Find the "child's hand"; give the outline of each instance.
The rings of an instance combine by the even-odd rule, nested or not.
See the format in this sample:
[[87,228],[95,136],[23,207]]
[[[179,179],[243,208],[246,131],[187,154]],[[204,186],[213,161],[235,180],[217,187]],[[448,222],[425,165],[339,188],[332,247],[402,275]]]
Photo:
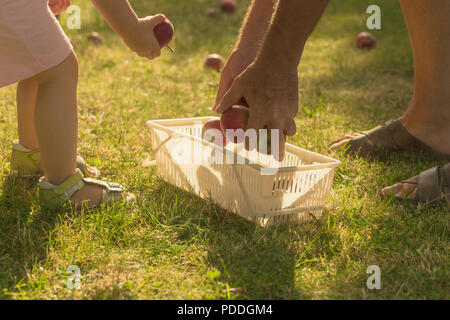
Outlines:
[[159,14],[154,16],[150,16],[143,18],[139,19],[137,30],[124,37],[124,42],[128,45],[130,49],[137,53],[139,56],[148,58],[149,59],[153,59],[159,57],[161,53],[161,49],[157,39],[156,38],[153,30],[155,26],[165,21],[165,15]]
[[58,15],[66,10],[70,5],[70,0],[49,0],[48,5],[54,15]]

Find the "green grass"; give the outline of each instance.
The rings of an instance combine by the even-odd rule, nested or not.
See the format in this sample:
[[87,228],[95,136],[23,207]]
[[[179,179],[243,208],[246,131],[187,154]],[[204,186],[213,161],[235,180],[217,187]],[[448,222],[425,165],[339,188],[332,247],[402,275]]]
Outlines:
[[[440,163],[432,158],[393,155],[385,160],[369,161],[327,152],[327,146],[330,141],[355,130],[364,130],[401,115],[406,109],[412,94],[413,68],[407,32],[398,2],[393,0],[378,1],[382,11],[382,30],[373,32],[378,39],[377,49],[367,52],[354,49],[354,36],[365,29],[366,7],[374,1],[349,0],[332,2],[307,45],[299,70],[301,107],[296,119],[298,133],[288,141],[302,147],[338,158],[344,163],[337,173],[334,186],[340,202],[339,207],[324,212],[322,217],[301,224],[262,228],[226,212],[209,202],[170,186],[158,178],[155,169],[143,166],[151,151],[149,130],[145,126],[146,120],[210,115],[220,75],[202,68],[203,58],[212,51],[226,56],[230,53],[248,2],[242,0],[238,14],[222,16],[216,21],[205,20],[204,13],[207,7],[216,5],[217,0],[174,0],[132,1],[141,16],[164,12],[173,22],[176,28],[175,55],[165,50],[161,58],[151,62],[135,57],[107,27],[87,0],[72,0],[82,7],[82,31],[67,31],[74,42],[80,63],[79,102],[79,151],[89,162],[99,167],[106,178],[126,185],[139,199],[130,208],[121,206],[78,214],[52,214],[39,210],[36,181],[26,181],[8,176],[11,143],[16,137],[15,86],[0,89],[0,297],[5,299],[197,299],[448,299],[449,260],[448,239],[449,207],[435,209],[382,200],[376,191]],[[67,269],[69,265],[79,265],[82,277],[82,290],[66,289]],[[368,290],[366,268],[377,264],[381,269],[382,290]],[[86,35],[97,30],[104,38],[104,44],[96,47],[87,42]]]

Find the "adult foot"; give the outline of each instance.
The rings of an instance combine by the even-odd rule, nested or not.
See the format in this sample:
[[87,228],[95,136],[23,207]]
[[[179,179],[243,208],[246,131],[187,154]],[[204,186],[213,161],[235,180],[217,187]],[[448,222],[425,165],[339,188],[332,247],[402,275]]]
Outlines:
[[423,129],[418,130],[414,127],[411,129],[406,127],[402,122],[402,119],[388,121],[385,125],[374,128],[366,132],[353,133],[331,143],[329,147],[331,151],[348,147],[347,153],[356,153],[363,157],[371,155],[374,156],[387,153],[398,152],[425,152],[436,156],[450,159],[450,131],[446,137],[445,134],[448,128],[442,128],[439,130],[428,130],[430,133],[424,141],[422,135],[415,135],[417,132],[422,133],[427,131]]
[[380,195],[387,198],[392,197],[401,200],[407,200],[417,204],[420,203],[432,205],[438,205],[446,203],[450,203],[450,163],[442,167],[438,166],[425,171],[416,176],[404,181],[380,190]]

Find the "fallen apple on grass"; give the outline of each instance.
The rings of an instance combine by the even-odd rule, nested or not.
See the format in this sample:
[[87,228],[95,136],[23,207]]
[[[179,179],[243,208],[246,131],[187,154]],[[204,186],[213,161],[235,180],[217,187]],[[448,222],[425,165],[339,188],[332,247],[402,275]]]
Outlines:
[[174,30],[173,25],[170,20],[166,18],[165,21],[159,24],[154,27],[153,31],[158,42],[161,48],[169,44],[172,39],[174,34]]
[[93,32],[87,36],[87,39],[97,45],[97,44],[101,44],[103,41],[102,37],[96,32]]
[[368,32],[362,32],[358,34],[356,38],[356,46],[361,49],[369,49],[373,48],[376,44],[376,40],[374,36]]
[[206,12],[206,17],[213,19],[216,19],[218,17],[218,13],[216,9],[212,8],[209,8]]
[[220,72],[224,63],[224,59],[219,55],[217,54],[211,54],[207,56],[204,62],[205,67],[211,68],[216,71],[219,72]]
[[207,121],[203,124],[202,131],[202,138],[207,141],[215,144],[221,147],[223,147],[227,145],[227,140],[225,136],[224,136],[221,128],[221,124],[219,119],[213,119]]
[[237,4],[235,0],[221,0],[220,6],[221,6],[222,11],[229,13],[231,13],[235,12],[237,8]]

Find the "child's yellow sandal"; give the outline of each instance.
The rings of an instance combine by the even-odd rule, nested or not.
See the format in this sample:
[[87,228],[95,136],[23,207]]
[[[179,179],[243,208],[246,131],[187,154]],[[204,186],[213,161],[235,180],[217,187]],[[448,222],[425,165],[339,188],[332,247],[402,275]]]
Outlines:
[[[11,173],[18,175],[22,177],[39,177],[44,174],[40,168],[40,159],[41,159],[39,150],[29,150],[24,147],[16,142],[14,142],[12,150],[11,159]],[[89,169],[83,158],[79,155],[77,158],[77,168],[79,168],[85,177],[91,177],[96,178],[100,176],[100,172],[97,168],[89,167]]]
[[[130,194],[123,195],[125,190],[120,184],[102,181],[90,178],[85,178],[79,169],[77,169],[74,175],[73,175],[59,185],[54,185],[41,178],[39,182],[39,199],[41,207],[52,211],[56,211],[62,209],[70,203],[72,197],[87,184],[91,184],[101,186],[103,189],[103,194],[101,203],[97,207],[103,204],[111,204],[115,202],[128,201],[134,200],[134,195]],[[93,208],[93,206],[89,206],[89,203],[86,203],[89,208]],[[82,208],[77,207],[77,210]]]

